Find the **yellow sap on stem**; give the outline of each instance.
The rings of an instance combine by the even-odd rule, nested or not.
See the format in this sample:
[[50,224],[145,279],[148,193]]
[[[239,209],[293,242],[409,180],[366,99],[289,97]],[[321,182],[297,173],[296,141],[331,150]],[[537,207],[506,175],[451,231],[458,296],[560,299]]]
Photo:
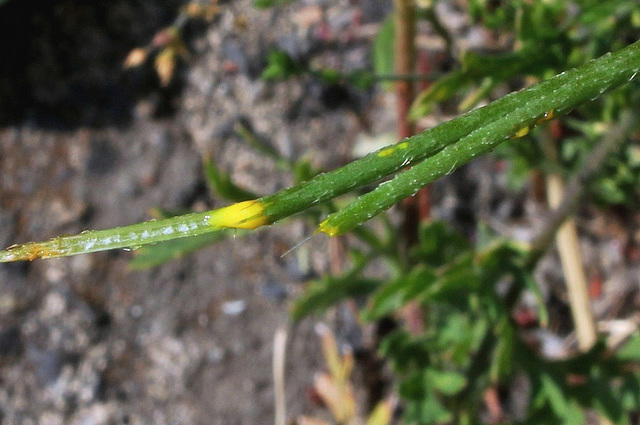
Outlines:
[[221,228],[230,228],[253,229],[270,223],[264,212],[264,206],[262,202],[258,200],[250,200],[241,202],[212,211],[208,224],[214,227]]
[[326,219],[320,223],[316,232],[320,232],[324,233],[330,237],[334,237],[340,235],[341,233],[340,229],[336,226],[333,226],[328,223],[328,219]]

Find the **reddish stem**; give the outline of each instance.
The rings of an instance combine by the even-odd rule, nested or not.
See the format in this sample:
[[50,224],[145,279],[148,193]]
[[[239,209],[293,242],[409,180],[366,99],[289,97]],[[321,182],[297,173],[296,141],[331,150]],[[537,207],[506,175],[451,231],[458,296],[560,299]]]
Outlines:
[[[395,30],[395,71],[397,75],[408,75],[412,74],[414,69],[415,55],[414,36],[415,38],[415,23],[413,6],[411,0],[394,0],[395,16],[394,20]],[[415,131],[414,125],[408,119],[408,115],[411,104],[413,100],[414,90],[413,83],[408,80],[398,80],[396,83],[397,105],[397,118],[398,134],[401,139],[413,135]]]

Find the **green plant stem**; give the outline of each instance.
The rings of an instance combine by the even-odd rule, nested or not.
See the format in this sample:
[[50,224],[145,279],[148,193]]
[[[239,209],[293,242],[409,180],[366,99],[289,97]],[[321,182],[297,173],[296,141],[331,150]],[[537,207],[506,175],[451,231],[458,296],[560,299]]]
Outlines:
[[386,147],[333,171],[319,175],[310,180],[261,199],[265,204],[267,214],[273,222],[289,216],[317,204],[322,203],[356,188],[371,183],[397,171],[406,166],[411,165],[442,150],[446,146],[452,144],[483,125],[492,114],[504,115],[515,108],[521,103],[530,101],[537,96],[537,92],[524,91],[519,93],[521,97],[508,96],[493,103],[490,112],[485,108],[477,109],[453,120],[441,124],[405,140],[406,144]]
[[443,73],[435,72],[424,74],[421,73],[417,74],[405,74],[401,75],[391,74],[380,74],[372,76],[375,81],[388,81],[403,80],[417,82],[431,82],[436,80],[444,75]]
[[[182,237],[192,236],[231,227],[250,229],[272,223],[392,174],[409,165],[418,164],[360,198],[343,210],[330,216],[321,225],[319,230],[331,236],[346,232],[415,192],[439,176],[446,174],[478,155],[485,153],[514,135],[523,135],[529,127],[545,119],[550,112],[557,116],[634,78],[640,67],[640,41],[619,51],[607,55],[527,89],[506,96],[497,101],[407,139],[402,142],[379,150],[334,171],[319,175],[305,182],[265,197],[216,210],[127,226],[119,228],[83,233],[75,236],[54,238],[49,241],[14,246],[0,252],[0,262],[69,255],[145,245]],[[427,156],[432,158],[421,163]]]
[[447,53],[450,54],[453,50],[453,41],[451,36],[445,26],[441,22],[436,12],[434,2],[428,7],[418,11],[419,15],[427,20],[431,25],[434,31],[444,40]]
[[565,72],[520,92],[511,94],[483,108],[475,110],[449,122],[460,123],[467,117],[481,113],[485,119],[483,125],[469,132],[456,143],[447,146],[426,160],[377,187],[340,211],[329,216],[320,226],[320,230],[332,236],[344,233],[348,231],[416,192],[422,187],[451,172],[476,157],[486,153],[510,138],[525,135],[531,126],[545,120],[548,115],[556,117],[569,111],[583,103],[596,98],[608,90],[613,89],[634,78],[640,69],[640,41],[613,54],[609,53],[580,67]]
[[[261,199],[266,203],[267,215],[274,221],[281,219],[359,187],[370,183],[442,151],[445,147],[457,143],[448,150],[462,151],[469,149],[471,142],[479,143],[481,153],[489,150],[498,143],[488,146],[496,138],[492,131],[500,130],[499,142],[506,140],[523,128],[534,123],[552,109],[557,116],[629,80],[640,68],[640,41],[614,54],[608,54],[581,67],[561,74],[549,80],[516,93],[508,95],[482,108],[478,108],[450,121],[406,139],[406,146],[386,147],[331,172],[317,176],[311,180]],[[412,195],[420,184],[412,183],[412,187],[402,192],[390,202],[379,201],[369,194],[360,201],[384,204],[381,208],[375,208],[369,216],[372,217],[405,197]],[[367,214],[360,213],[357,222],[351,228],[364,221]],[[350,206],[350,211],[361,210],[361,202]],[[419,169],[406,171],[419,175]],[[462,165],[460,160],[453,165]],[[341,214],[338,218],[349,214]]]
[[222,229],[213,229],[208,222],[211,212],[205,212],[178,216],[167,219],[149,221],[113,229],[94,231],[86,231],[77,235],[58,237],[42,243],[34,242],[12,246],[0,252],[0,262],[5,262],[21,260],[31,260],[37,258],[51,258],[84,253],[88,253],[120,248],[133,249],[151,243],[156,243],[187,236],[195,236]]

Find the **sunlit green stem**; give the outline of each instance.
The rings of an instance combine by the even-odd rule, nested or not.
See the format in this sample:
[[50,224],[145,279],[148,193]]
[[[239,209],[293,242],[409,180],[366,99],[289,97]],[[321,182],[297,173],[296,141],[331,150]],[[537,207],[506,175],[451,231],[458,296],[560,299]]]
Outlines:
[[117,228],[97,231],[88,231],[72,236],[57,237],[45,242],[33,242],[11,247],[4,251],[0,251],[0,262],[5,262],[21,260],[31,260],[37,258],[50,258],[122,248],[131,249],[151,243],[155,243],[169,240],[184,236],[194,236],[216,230],[208,224],[211,213],[195,213],[162,220],[155,220]]
[[77,235],[57,237],[44,242],[32,242],[20,245],[15,245],[0,252],[0,262],[4,262],[24,260],[32,260],[36,258],[50,258],[95,252],[118,248],[135,249],[144,245],[152,244],[189,236],[195,236],[228,228],[251,229],[264,225],[266,221],[261,203],[254,200],[241,202],[222,208],[200,213],[195,213],[178,216],[162,220],[155,220],[117,228],[97,231],[86,231]]
[[[193,236],[226,228],[251,229],[274,222],[394,173],[408,165],[419,164],[363,196],[343,210],[331,216],[321,224],[320,230],[332,236],[349,230],[413,193],[436,178],[450,172],[478,155],[483,154],[510,137],[520,137],[526,134],[530,127],[565,112],[635,77],[640,67],[640,43],[636,43],[614,54],[608,54],[581,67],[561,74],[547,81],[501,99],[391,146],[383,148],[345,166],[269,196],[252,201],[244,201],[221,209],[113,229],[84,233],[75,236],[55,238],[46,242],[17,245],[0,252],[0,262],[46,258],[120,248],[131,248],[187,236]],[[429,157],[433,157],[426,162],[419,162]]]
[[[585,65],[563,73],[551,79],[523,91],[506,96],[503,100],[491,104],[473,112],[483,112],[486,118],[485,122],[461,138],[459,142],[446,147],[428,159],[388,181],[383,183],[345,208],[328,217],[320,226],[320,230],[331,236],[341,234],[350,230],[405,198],[414,194],[422,187],[442,176],[450,173],[473,158],[491,151],[495,147],[506,140],[526,135],[532,126],[569,111],[581,104],[592,99],[633,79],[640,69],[640,42],[637,42],[613,54],[608,54]],[[500,105],[508,103],[514,107],[506,112],[503,107],[498,111],[495,105]],[[449,122],[453,123],[464,120],[472,112]],[[506,102],[510,99],[518,102]],[[531,93],[537,93],[532,98]]]
[[[363,186],[396,172],[406,166],[415,164],[470,135],[479,131],[486,125],[496,121],[500,121],[501,141],[524,130],[530,125],[568,111],[581,103],[598,96],[605,91],[621,84],[631,78],[640,66],[640,44],[636,43],[613,55],[609,54],[582,67],[561,74],[545,82],[506,96],[484,107],[473,110],[459,117],[422,132],[392,147],[386,147],[333,171],[261,199],[265,205],[265,211],[271,222],[276,221],[345,193],[355,188]],[[494,136],[488,135],[487,140],[471,139],[488,145]],[[411,195],[413,190],[405,190],[399,199]]]

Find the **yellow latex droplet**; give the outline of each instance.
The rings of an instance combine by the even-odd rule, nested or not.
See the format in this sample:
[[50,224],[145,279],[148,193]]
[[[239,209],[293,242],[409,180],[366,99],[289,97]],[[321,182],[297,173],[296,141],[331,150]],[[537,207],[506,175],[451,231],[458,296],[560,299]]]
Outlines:
[[409,145],[409,143],[407,142],[401,142],[393,146],[387,147],[380,150],[377,154],[380,157],[386,157],[393,154],[398,149],[402,150],[406,149]]
[[341,233],[338,227],[336,226],[332,226],[328,224],[328,220],[325,220],[319,224],[317,232],[322,232],[326,234],[330,237],[332,237],[340,235]]
[[536,121],[536,125],[539,125],[545,122],[552,120],[554,117],[554,110],[552,109],[547,112],[540,118]]
[[525,136],[530,132],[530,128],[529,126],[525,126],[519,130],[512,136],[511,135],[511,139],[516,139],[521,138]]
[[264,214],[264,206],[262,202],[258,200],[251,200],[237,203],[213,211],[208,222],[210,226],[221,228],[229,228],[252,229],[265,225],[269,223],[268,217]]
[[386,157],[392,154],[396,149],[394,146],[392,147],[385,148],[378,152],[378,156],[381,157]]

